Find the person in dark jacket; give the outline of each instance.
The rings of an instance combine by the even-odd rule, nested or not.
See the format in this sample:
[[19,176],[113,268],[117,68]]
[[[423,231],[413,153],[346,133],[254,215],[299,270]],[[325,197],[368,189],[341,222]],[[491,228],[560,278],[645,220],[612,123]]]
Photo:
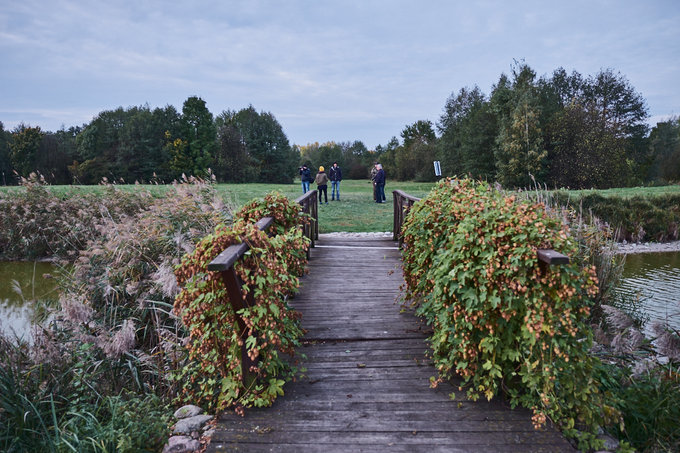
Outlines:
[[318,193],[319,204],[322,204],[321,198],[322,192],[325,199],[325,204],[328,204],[327,191],[328,176],[325,172],[324,166],[320,166],[319,171],[316,176],[315,181],[317,185]]
[[374,178],[374,182],[376,187],[376,203],[383,203],[386,199],[384,191],[385,181],[385,173],[383,169],[381,164],[377,163],[376,166],[377,171]]
[[329,171],[329,178],[331,182],[332,190],[332,196],[331,201],[333,201],[337,198],[338,202],[340,199],[340,194],[339,190],[340,182],[342,179],[342,173],[341,169],[335,161]]
[[313,180],[311,174],[311,170],[306,166],[308,165],[303,165],[300,169],[300,174],[303,194],[307,193],[310,189],[310,184]]

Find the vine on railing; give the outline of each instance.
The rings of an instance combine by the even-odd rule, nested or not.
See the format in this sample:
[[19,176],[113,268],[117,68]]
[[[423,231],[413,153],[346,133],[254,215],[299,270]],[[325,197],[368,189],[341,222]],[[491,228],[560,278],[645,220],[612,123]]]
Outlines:
[[[471,399],[483,396],[490,399],[502,389],[509,397],[512,406],[522,405],[532,410],[534,425],[539,428],[550,418],[568,435],[579,439],[579,448],[599,446],[596,436],[598,426],[619,420],[619,415],[598,392],[592,376],[595,359],[588,352],[593,338],[587,322],[589,308],[597,291],[597,281],[593,267],[583,268],[550,249],[557,249],[569,255],[575,252],[577,246],[560,219],[550,216],[542,205],[516,201],[514,196],[503,194],[486,184],[465,180],[440,182],[430,194],[411,208],[403,226],[405,295],[434,329],[430,341],[439,377],[432,380],[434,385],[457,374]],[[541,261],[562,264],[548,268],[540,265]]]
[[[221,225],[199,243],[193,253],[185,256],[175,274],[183,289],[176,299],[174,309],[190,331],[189,358],[187,365],[174,378],[183,384],[180,401],[201,404],[215,412],[232,406],[243,415],[243,407],[269,405],[283,392],[282,385],[294,375],[295,368],[281,358],[280,353],[293,354],[303,332],[299,321],[300,315],[288,306],[287,299],[296,291],[306,263],[310,240],[303,234],[310,217],[299,215],[299,205],[278,194],[269,194],[263,199],[251,201],[238,212],[232,226]],[[268,235],[264,230],[269,230],[274,234]]]

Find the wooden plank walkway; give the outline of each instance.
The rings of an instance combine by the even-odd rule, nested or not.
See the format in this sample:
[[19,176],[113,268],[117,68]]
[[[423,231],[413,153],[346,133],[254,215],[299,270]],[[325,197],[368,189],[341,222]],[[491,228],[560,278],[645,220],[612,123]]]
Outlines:
[[[468,401],[462,392],[447,384],[431,389],[428,380],[437,373],[424,354],[427,348],[425,326],[409,312],[402,312],[397,299],[402,278],[399,266],[400,253],[392,239],[345,239],[322,234],[311,254],[309,275],[303,277],[301,290],[291,304],[303,313],[303,325],[308,331],[305,345],[300,352],[307,355],[305,376],[284,386],[285,394],[269,408],[247,410],[244,418],[229,412],[222,415],[207,451],[288,452],[541,452],[575,451],[555,429],[534,430],[527,410],[511,410],[501,401]],[[454,402],[447,395],[457,393]]]

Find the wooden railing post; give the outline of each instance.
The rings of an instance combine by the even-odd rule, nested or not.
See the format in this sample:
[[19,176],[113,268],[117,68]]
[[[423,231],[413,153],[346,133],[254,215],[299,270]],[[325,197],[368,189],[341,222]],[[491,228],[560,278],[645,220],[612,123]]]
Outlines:
[[562,254],[551,249],[537,249],[537,255],[538,261],[541,274],[545,274],[547,271],[549,266],[554,265],[569,264],[570,260],[568,256]]
[[297,198],[295,202],[301,206],[301,210],[303,214],[308,216],[308,221],[303,226],[303,234],[310,239],[310,247],[307,251],[307,257],[309,260],[311,250],[314,246],[316,240],[318,240],[318,204],[317,191],[312,190]]
[[400,248],[403,244],[403,239],[401,235],[401,230],[406,216],[411,208],[420,198],[408,194],[400,190],[393,190],[393,209],[394,213],[393,226],[393,240],[398,241]]
[[[232,245],[218,255],[213,261],[208,264],[208,271],[219,272],[225,286],[230,304],[234,313],[239,330],[238,334],[242,342],[241,347],[241,356],[242,374],[245,382],[249,385],[254,378],[250,368],[257,365],[257,361],[251,360],[247,353],[247,348],[245,343],[247,327],[244,320],[238,313],[241,309],[249,307],[253,305],[254,301],[252,297],[249,293],[244,296],[242,289],[242,282],[236,273],[234,265],[250,248],[246,242]],[[260,231],[266,231],[273,223],[274,219],[270,217],[265,217],[255,224]]]

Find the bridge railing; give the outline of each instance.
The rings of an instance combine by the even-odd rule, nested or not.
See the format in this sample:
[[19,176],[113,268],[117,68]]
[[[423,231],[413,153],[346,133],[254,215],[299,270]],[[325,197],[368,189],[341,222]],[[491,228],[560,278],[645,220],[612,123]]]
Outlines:
[[303,234],[311,240],[310,249],[308,249],[307,256],[309,258],[311,248],[314,247],[315,241],[318,240],[318,205],[317,190],[311,190],[294,200],[301,206],[301,213],[307,216],[310,221],[303,223]]
[[[223,251],[212,261],[208,265],[208,271],[219,272],[225,286],[230,304],[236,317],[240,337],[244,338],[247,327],[244,320],[238,313],[241,309],[253,306],[255,302],[251,294],[242,292],[242,281],[233,267],[250,249],[248,242],[244,241],[239,244],[232,245]],[[307,215],[309,220],[302,223],[303,234],[310,239],[310,250],[314,245],[314,241],[318,239],[318,207],[316,191],[310,191],[295,200],[301,207],[301,215]],[[241,345],[241,359],[243,377],[251,376],[250,368],[258,364],[248,356],[245,341]],[[267,231],[275,221],[272,217],[264,217],[254,224],[261,231]],[[310,253],[308,248],[307,255],[308,259]]]
[[[402,228],[405,219],[413,205],[421,199],[400,190],[393,190],[393,208],[394,212],[393,227],[393,240],[398,241],[400,249],[403,245]],[[540,273],[544,273],[550,265],[568,264],[571,261],[569,257],[551,249],[537,249],[537,255]]]
[[393,208],[394,212],[393,223],[393,240],[399,242],[399,247],[403,246],[403,239],[401,235],[401,232],[404,221],[410,209],[420,198],[411,195],[399,190],[393,190]]

